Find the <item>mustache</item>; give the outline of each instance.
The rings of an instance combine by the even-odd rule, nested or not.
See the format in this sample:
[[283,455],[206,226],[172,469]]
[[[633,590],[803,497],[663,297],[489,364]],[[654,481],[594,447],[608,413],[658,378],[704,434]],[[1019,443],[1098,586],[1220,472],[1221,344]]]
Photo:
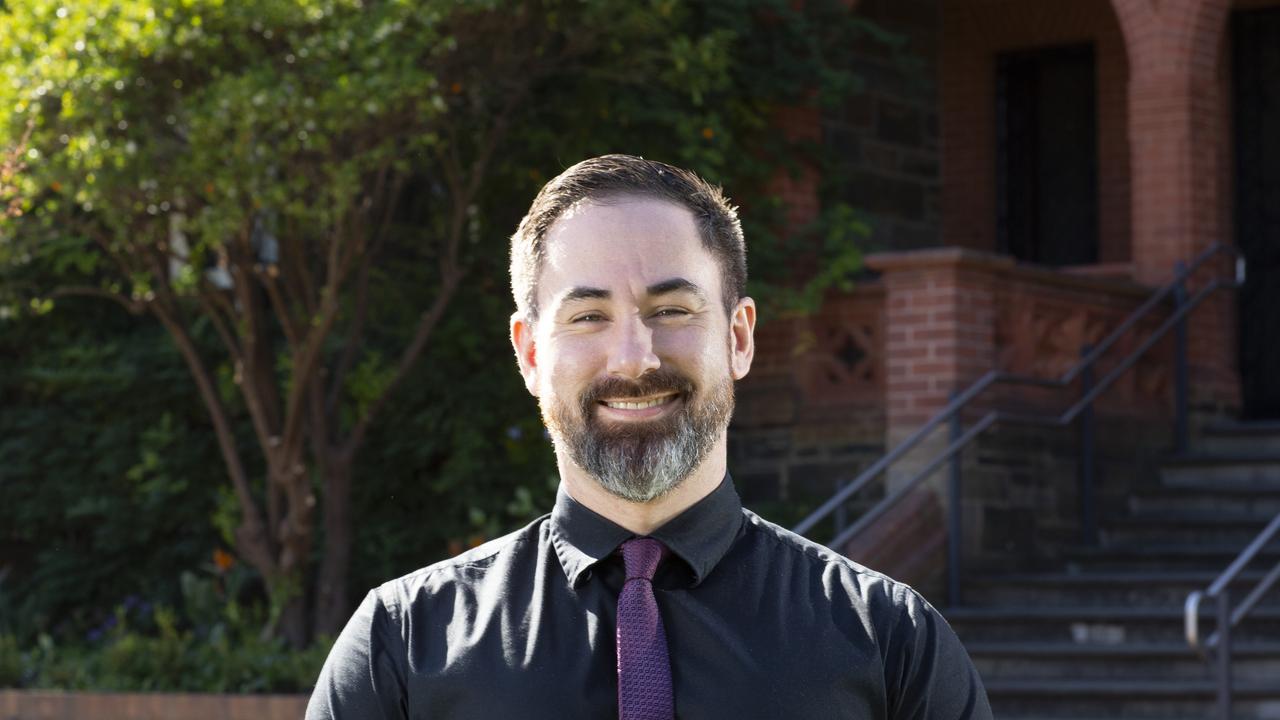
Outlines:
[[661,393],[674,392],[689,395],[695,390],[692,381],[686,376],[672,369],[661,368],[644,375],[635,381],[616,377],[605,378],[594,383],[587,389],[582,398],[584,408],[589,409],[604,398],[617,399],[643,397]]

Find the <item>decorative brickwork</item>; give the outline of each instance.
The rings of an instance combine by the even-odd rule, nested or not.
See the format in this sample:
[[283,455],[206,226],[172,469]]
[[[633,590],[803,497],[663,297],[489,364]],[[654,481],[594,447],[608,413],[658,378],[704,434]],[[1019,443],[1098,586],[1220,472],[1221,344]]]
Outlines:
[[884,424],[884,311],[882,287],[869,283],[848,294],[832,294],[815,316],[779,319],[761,325],[757,333],[757,352],[750,375],[737,388],[737,409],[730,437],[731,466],[745,502],[785,522],[798,517],[832,494],[838,486],[883,452]]

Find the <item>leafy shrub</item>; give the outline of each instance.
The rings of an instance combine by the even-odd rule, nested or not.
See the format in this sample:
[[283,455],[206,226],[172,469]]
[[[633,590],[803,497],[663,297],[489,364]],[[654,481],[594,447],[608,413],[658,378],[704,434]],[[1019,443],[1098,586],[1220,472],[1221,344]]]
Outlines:
[[219,601],[230,588],[233,594],[242,578],[183,575],[184,614],[166,606],[151,608],[140,602],[121,606],[86,642],[62,645],[43,633],[28,652],[22,652],[14,636],[0,636],[0,686],[77,690],[260,693],[305,692],[312,687],[330,647],[332,639],[322,638],[304,650],[293,650],[280,638],[264,638],[262,631],[268,612],[262,605],[243,607],[234,599]]

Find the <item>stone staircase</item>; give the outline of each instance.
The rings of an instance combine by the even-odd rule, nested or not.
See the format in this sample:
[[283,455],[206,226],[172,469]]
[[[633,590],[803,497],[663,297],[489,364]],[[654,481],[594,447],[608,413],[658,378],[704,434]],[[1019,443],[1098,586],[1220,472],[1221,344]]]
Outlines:
[[[984,679],[997,720],[1137,718],[1214,718],[1216,684],[1209,665],[1189,649],[1184,638],[1183,605],[1189,592],[1209,585],[1280,510],[1280,423],[1224,425],[1207,429],[1195,454],[1170,459],[1162,465],[1159,488],[1132,493],[1123,512],[1103,516],[1099,546],[1069,548],[1051,572],[976,576],[964,584],[964,605],[944,612],[970,652]],[[1280,720],[1280,593],[1274,590],[1234,632],[1235,719]],[[1280,543],[1274,543],[1242,578],[1233,596],[1240,597],[1280,560]],[[1212,608],[1206,606],[1201,628],[1213,630]]]

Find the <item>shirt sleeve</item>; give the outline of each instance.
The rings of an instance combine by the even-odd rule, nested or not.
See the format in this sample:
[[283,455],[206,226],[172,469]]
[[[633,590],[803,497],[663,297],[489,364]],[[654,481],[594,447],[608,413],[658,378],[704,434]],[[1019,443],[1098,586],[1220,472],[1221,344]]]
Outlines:
[[992,720],[992,713],[984,687],[975,667],[953,630],[939,612],[909,587],[899,586],[898,618],[889,635],[885,658],[885,678],[889,720]]
[[366,597],[338,637],[323,666],[306,711],[305,720],[389,720],[406,718],[404,667],[406,660],[403,644],[390,613],[374,589]]

